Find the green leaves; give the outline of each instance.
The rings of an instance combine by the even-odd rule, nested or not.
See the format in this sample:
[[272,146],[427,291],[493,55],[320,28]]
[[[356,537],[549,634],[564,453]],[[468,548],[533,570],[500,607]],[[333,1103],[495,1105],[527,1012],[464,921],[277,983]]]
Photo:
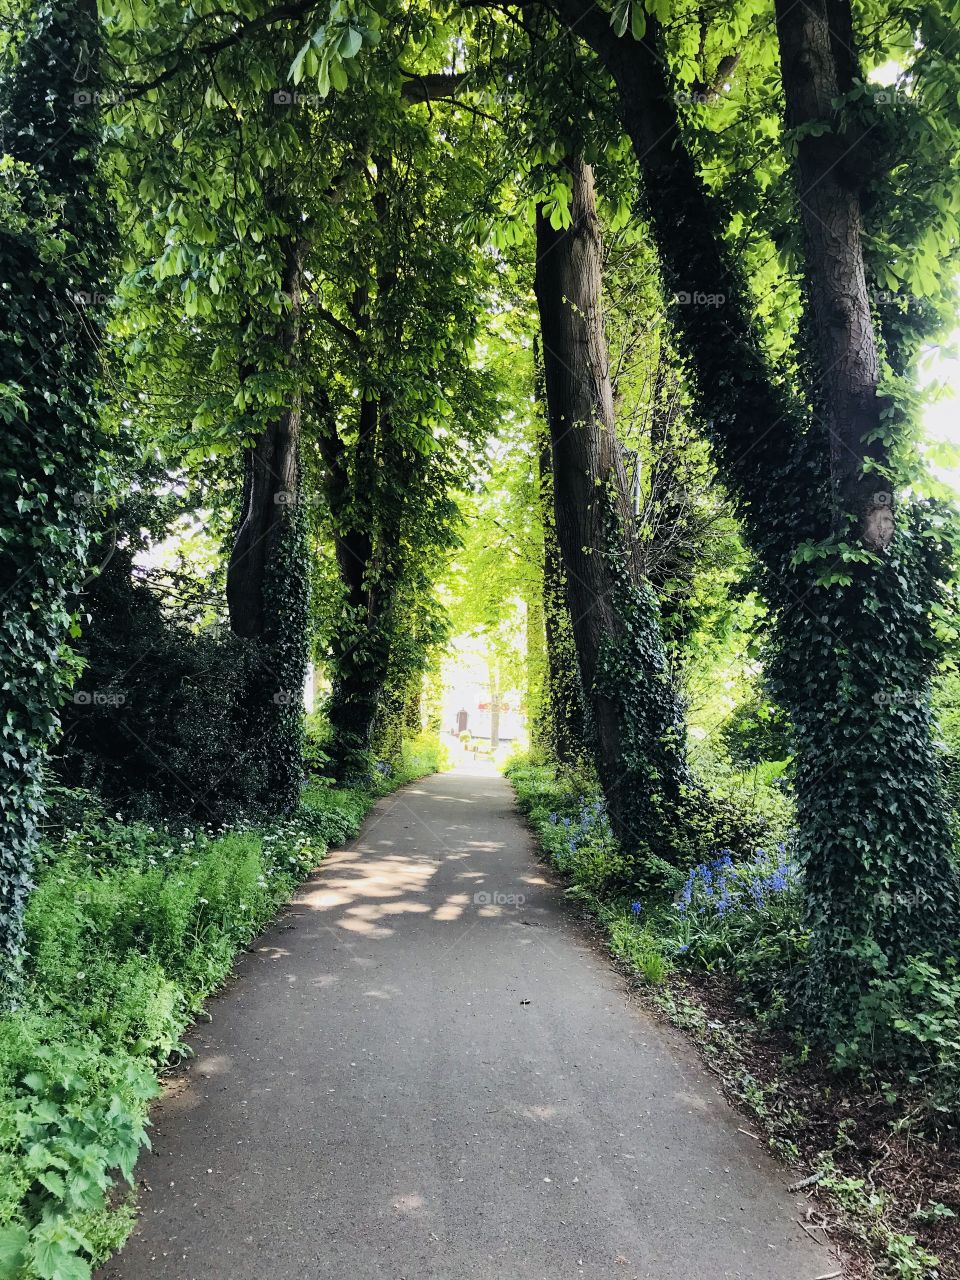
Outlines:
[[347,66],[360,52],[363,47],[374,48],[380,43],[380,15],[374,7],[360,4],[346,4],[336,0],[330,7],[328,21],[311,35],[310,39],[299,49],[290,67],[289,75],[294,85],[300,84],[305,77],[316,78],[319,95],[325,98],[332,89],[341,92],[347,89],[349,81]]
[[0,1226],[0,1273],[9,1276],[15,1275],[18,1270],[22,1268],[26,1260],[30,1237],[29,1231],[24,1227],[16,1225]]
[[622,37],[629,27],[633,39],[642,40],[646,32],[648,13],[663,24],[670,18],[672,10],[672,0],[615,0],[611,10],[611,24],[616,34]]

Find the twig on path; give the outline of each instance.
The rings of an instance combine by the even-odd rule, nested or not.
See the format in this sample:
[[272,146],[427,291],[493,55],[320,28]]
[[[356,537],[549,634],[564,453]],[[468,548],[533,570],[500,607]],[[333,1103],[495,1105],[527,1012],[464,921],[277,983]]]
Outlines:
[[814,1229],[820,1229],[826,1232],[826,1228],[817,1223],[812,1229],[809,1225],[799,1218],[797,1221],[801,1227],[816,1243],[822,1247],[828,1247],[828,1242],[820,1239],[814,1235]]
[[[792,1184],[786,1189],[792,1193],[814,1185],[822,1180],[824,1176],[823,1172],[819,1172]],[[817,1280],[822,1280],[818,1276]]]

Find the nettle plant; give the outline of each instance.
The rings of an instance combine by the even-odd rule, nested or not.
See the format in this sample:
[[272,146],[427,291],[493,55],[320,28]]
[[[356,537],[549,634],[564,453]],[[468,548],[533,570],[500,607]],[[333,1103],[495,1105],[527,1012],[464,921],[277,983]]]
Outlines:
[[[90,1050],[58,1044],[36,1048],[33,1067],[22,1078],[10,1104],[0,1113],[4,1126],[15,1130],[20,1147],[13,1175],[21,1195],[17,1220],[0,1227],[0,1270],[5,1275],[35,1275],[41,1280],[89,1280],[92,1270],[89,1257],[98,1251],[84,1227],[96,1228],[105,1209],[115,1170],[130,1186],[140,1148],[149,1147],[144,1118],[147,1102],[160,1091],[151,1071],[128,1058],[100,1059]],[[3,1147],[9,1146],[8,1135],[3,1133]]]

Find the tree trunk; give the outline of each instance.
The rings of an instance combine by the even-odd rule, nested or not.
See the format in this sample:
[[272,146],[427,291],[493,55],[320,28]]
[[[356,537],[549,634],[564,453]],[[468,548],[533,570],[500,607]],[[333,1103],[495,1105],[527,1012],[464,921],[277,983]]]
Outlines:
[[[830,436],[830,462],[837,532],[843,532],[847,516],[853,515],[856,534],[873,551],[888,546],[894,533],[891,484],[880,468],[889,461],[879,437],[881,426],[877,354],[862,249],[862,227],[859,192],[847,158],[856,145],[839,131],[834,101],[851,88],[852,25],[846,12],[845,37],[839,47],[832,34],[827,0],[775,0],[787,127],[819,126],[815,132],[802,132],[797,144],[798,197],[807,241],[807,285],[815,322],[814,330]],[[864,471],[865,460],[874,466]]]
[[682,711],[669,678],[653,596],[640,577],[631,530],[632,518],[623,452],[614,429],[613,403],[601,303],[601,247],[591,168],[578,158],[565,164],[572,182],[571,227],[555,231],[540,209],[537,215],[537,257],[535,283],[543,342],[546,395],[551,439],[556,531],[566,577],[567,594],[584,693],[592,714],[596,761],[613,831],[630,865],[624,879],[635,883],[643,874],[640,862],[647,851],[670,857],[687,778]]
[[489,685],[491,702],[490,717],[490,738],[491,750],[494,751],[498,748],[500,740],[500,712],[502,695],[498,670],[495,663],[489,663]]
[[266,783],[263,803],[277,813],[297,807],[303,775],[303,691],[307,660],[309,583],[299,461],[302,403],[299,366],[301,317],[302,247],[292,236],[282,242],[284,264],[283,287],[290,304],[278,328],[264,335],[263,342],[274,345],[293,380],[284,409],[268,422],[244,455],[244,483],[241,519],[228,564],[226,590],[232,631],[256,644],[256,673],[248,693],[249,703],[261,726]]
[[[227,571],[226,590],[232,631],[238,635],[260,640],[266,624],[264,590],[269,564],[282,530],[292,520],[292,509],[299,500],[298,458],[301,421],[301,395],[298,387],[291,392],[286,409],[263,429],[244,455],[244,504]],[[291,302],[279,338],[288,368],[293,366],[298,358],[301,301],[302,267],[300,246],[290,238],[284,244],[285,267],[283,288]]]
[[4,320],[0,337],[0,383],[4,390],[4,421],[0,439],[0,525],[4,529],[0,565],[0,598],[3,604],[2,713],[0,720],[0,1002],[5,1002],[19,980],[23,956],[23,914],[30,890],[45,790],[43,761],[60,728],[59,708],[70,692],[74,668],[63,656],[104,511],[101,470],[112,443],[99,424],[103,337],[109,312],[101,299],[112,292],[116,226],[98,159],[104,123],[96,103],[104,83],[100,73],[100,29],[94,0],[31,5],[18,10],[16,52],[6,46],[0,69],[0,145],[11,161],[24,165],[24,177],[12,168],[4,193],[5,211],[0,228],[0,276],[4,299]]
[[368,773],[372,735],[389,666],[390,640],[387,624],[387,594],[383,583],[377,580],[375,560],[376,497],[375,452],[379,410],[377,401],[366,399],[360,402],[353,469],[348,467],[345,449],[329,406],[321,404],[318,415],[318,441],[326,469],[326,488],[332,518],[334,547],[344,593],[343,619],[333,636],[333,680],[328,716],[332,731],[331,752],[335,776],[342,781],[355,781]]
[[589,748],[590,736],[587,728],[585,703],[574,639],[564,571],[556,532],[551,447],[547,438],[538,454],[543,537],[543,617],[546,641],[547,677],[545,707],[549,723],[550,747],[558,762],[569,766],[581,763]]

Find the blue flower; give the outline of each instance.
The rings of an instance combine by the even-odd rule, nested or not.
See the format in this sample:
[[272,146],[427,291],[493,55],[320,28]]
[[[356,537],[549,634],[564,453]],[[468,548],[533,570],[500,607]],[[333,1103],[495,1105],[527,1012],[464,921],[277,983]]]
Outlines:
[[632,902],[630,907],[631,911],[634,916],[639,916],[643,909],[643,905],[641,901],[637,900]]
[[548,816],[548,820],[552,825],[556,825],[558,820],[558,816],[556,812],[551,812]]
[[569,817],[565,817],[561,820],[564,827],[570,827],[571,823],[571,819]]
[[678,953],[686,953],[689,949],[689,943],[681,944],[677,949]]
[[758,907],[762,907],[765,903],[764,884],[763,880],[751,880],[748,885],[748,889],[755,903]]

